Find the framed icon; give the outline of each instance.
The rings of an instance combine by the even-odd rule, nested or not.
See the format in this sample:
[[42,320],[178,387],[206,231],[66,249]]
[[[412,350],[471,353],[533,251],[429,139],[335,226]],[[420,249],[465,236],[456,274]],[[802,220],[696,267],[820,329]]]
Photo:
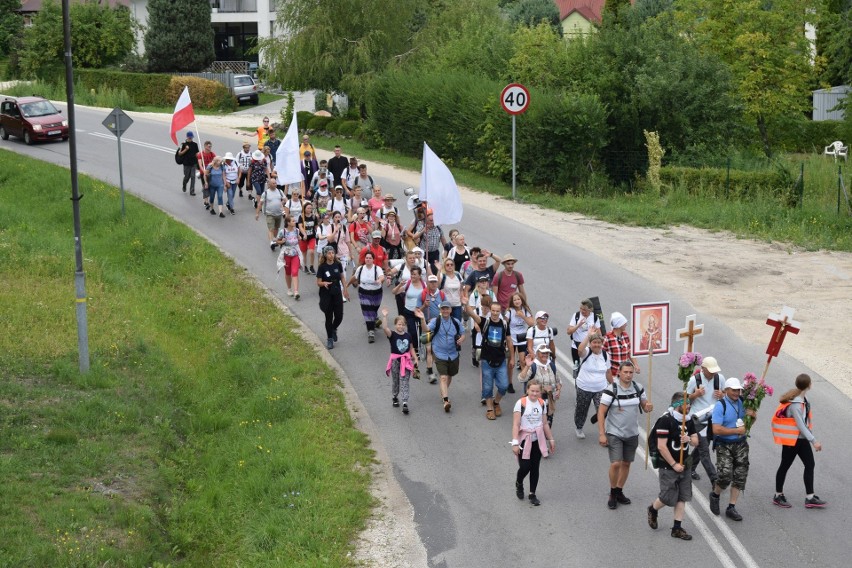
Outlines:
[[632,339],[633,356],[647,356],[652,349],[655,356],[656,355],[669,353],[670,345],[670,304],[666,302],[632,304]]

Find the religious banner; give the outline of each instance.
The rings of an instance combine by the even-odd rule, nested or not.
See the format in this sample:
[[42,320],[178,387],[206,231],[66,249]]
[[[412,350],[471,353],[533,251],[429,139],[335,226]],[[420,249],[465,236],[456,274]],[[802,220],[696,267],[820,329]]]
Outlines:
[[654,355],[665,354],[669,353],[670,306],[669,302],[655,302],[655,303],[632,304],[632,338],[633,356],[646,356],[653,350]]

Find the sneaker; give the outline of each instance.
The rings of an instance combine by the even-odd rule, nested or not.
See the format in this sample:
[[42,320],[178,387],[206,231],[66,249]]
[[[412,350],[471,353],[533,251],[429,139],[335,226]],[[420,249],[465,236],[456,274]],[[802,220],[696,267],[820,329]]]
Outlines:
[[270,249],[275,252],[277,245],[278,244],[273,241],[271,241],[270,244]]
[[233,208],[229,208],[229,211],[231,215],[235,215],[235,210]]
[[415,366],[413,373],[413,378],[416,380],[421,380],[420,372],[419,367],[417,367]]
[[507,392],[513,394],[516,392],[514,387],[512,383],[511,383],[508,385]]
[[647,518],[648,524],[652,529],[656,530],[658,527],[658,511],[653,508],[653,506],[649,506],[647,512]]
[[294,299],[298,301],[298,299],[299,301],[301,296],[300,296],[299,292],[295,292],[294,295]]
[[368,342],[370,343],[374,343],[375,341],[375,332],[371,330],[372,331],[368,331]]
[[691,478],[696,481],[700,480],[701,478],[700,474],[696,471],[695,470],[691,471]]
[[243,197],[243,191],[241,190],[239,190],[239,197]]
[[330,350],[334,348],[334,343],[332,339],[330,338],[328,338],[326,344],[327,348]]
[[814,497],[805,500],[805,508],[822,508],[826,506],[827,502],[820,499],[818,496],[814,495]]
[[502,416],[502,411],[499,403],[494,402],[494,412],[496,417],[498,417]]
[[338,337],[336,329],[335,331],[333,331],[332,337],[333,341],[337,342],[338,341]]
[[[791,506],[788,502],[783,494],[773,497],[773,504],[779,507],[784,508],[791,508]],[[807,504],[807,499],[806,502]]]
[[614,510],[617,508],[618,503],[615,496],[616,495],[610,494],[607,505],[609,509]]
[[523,483],[521,482],[517,482],[516,480],[515,484],[516,490],[516,495],[519,500],[523,500],[525,496],[524,491]]
[[711,512],[718,517],[720,514],[720,496],[715,494],[713,490],[709,494],[709,504]]
[[290,290],[288,288],[287,293],[287,294],[290,298],[291,297],[295,294]]
[[210,209],[210,205],[208,203],[204,203],[206,211]]
[[531,493],[528,498],[529,498],[530,503],[534,506],[540,506],[541,502],[540,501],[536,496],[536,495]]
[[344,296],[343,301],[344,303],[348,303],[350,301],[345,297]]
[[219,215],[220,218],[225,218],[224,212],[220,212]]
[[[215,216],[216,214],[216,212],[214,208],[208,206],[208,207],[210,214]],[[224,215],[223,216],[224,218]]]
[[516,365],[516,369],[519,370],[521,370],[521,363],[519,360]]
[[403,402],[402,405],[402,410],[403,414],[409,414],[409,410],[407,402]]
[[184,185],[182,188],[182,190],[185,194],[187,190],[187,189]]
[[734,506],[729,506],[726,510],[726,516],[731,519],[735,521],[742,521],[743,518],[738,512]]
[[628,505],[632,503],[633,502],[622,493],[624,492],[619,491],[616,495],[616,499],[618,503],[624,505]]
[[393,397],[392,402],[392,406],[395,407],[399,407],[399,402],[397,397]]
[[472,365],[475,367],[479,367],[479,361],[474,357],[472,357]]
[[482,406],[485,406],[486,404],[486,400],[485,398],[481,398],[480,402]]
[[317,275],[316,274],[315,270],[313,266],[310,266],[309,269],[310,274],[315,275]]
[[575,434],[578,439],[584,439],[587,437],[582,429],[576,429]]
[[671,532],[672,537],[687,541],[692,540],[692,536],[688,533],[681,527],[673,528]]
[[443,407],[445,412],[448,413],[450,412],[451,408],[451,404],[449,400],[445,401],[444,400]]
[[489,420],[495,420],[496,418],[495,413],[493,409],[487,409],[486,414],[486,418]]
[[307,266],[305,266],[304,268],[303,266],[303,271],[307,274],[309,274],[309,271]]
[[430,384],[436,384],[437,382],[437,376],[433,373],[429,373],[428,375]]

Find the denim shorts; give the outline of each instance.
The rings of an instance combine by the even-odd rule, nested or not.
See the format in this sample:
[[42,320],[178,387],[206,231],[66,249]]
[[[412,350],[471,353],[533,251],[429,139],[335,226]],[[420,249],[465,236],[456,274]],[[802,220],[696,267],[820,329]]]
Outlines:
[[507,364],[505,361],[497,367],[492,367],[488,362],[483,360],[480,365],[482,380],[482,389],[481,398],[489,399],[494,396],[493,392],[495,385],[501,397],[506,394],[508,387],[508,381]]

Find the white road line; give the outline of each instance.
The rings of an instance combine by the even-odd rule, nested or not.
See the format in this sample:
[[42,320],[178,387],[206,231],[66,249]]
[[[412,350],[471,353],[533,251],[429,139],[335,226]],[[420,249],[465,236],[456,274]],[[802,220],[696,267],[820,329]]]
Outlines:
[[[173,153],[173,150],[169,148],[160,146],[137,140],[124,137],[122,137],[122,142],[147,148],[167,153]],[[114,135],[97,132],[89,132],[90,135],[109,140],[115,140],[116,138]]]
[[[709,511],[709,504],[700,492],[693,492],[693,500],[697,500],[700,505],[711,517],[717,527],[726,538],[728,542],[747,568],[760,568],[737,537],[723,522]],[[737,568],[738,564],[733,560],[700,516],[688,506],[685,512],[705,539],[721,564],[726,568]],[[567,379],[571,384],[575,384],[573,377],[573,362],[561,352],[557,352],[557,368]],[[645,455],[644,445],[640,444],[638,450],[639,457],[644,461]],[[647,439],[646,431],[640,426],[640,439]],[[654,475],[658,477],[658,470],[650,468]]]

